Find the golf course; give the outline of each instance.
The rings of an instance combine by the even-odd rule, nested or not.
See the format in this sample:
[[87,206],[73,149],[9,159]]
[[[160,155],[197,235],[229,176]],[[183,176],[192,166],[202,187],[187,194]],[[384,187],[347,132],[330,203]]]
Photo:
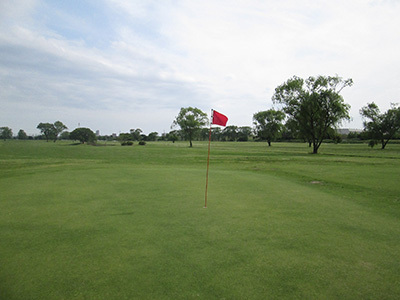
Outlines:
[[191,149],[188,142],[149,142],[145,145],[122,146],[118,143],[100,142],[95,146],[65,141],[7,140],[0,143],[0,299],[274,299],[400,299],[400,144],[389,143],[385,149],[371,148],[366,144],[322,144],[318,154],[313,154],[307,143],[273,143],[270,148],[266,142],[211,142],[207,208],[204,208],[208,142],[194,142]]

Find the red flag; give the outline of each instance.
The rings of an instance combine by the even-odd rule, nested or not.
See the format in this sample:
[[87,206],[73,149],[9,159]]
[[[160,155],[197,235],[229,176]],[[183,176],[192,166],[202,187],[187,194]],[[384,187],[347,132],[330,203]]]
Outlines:
[[226,126],[226,124],[228,120],[228,118],[224,115],[214,110],[213,111],[212,125],[213,124],[224,126]]

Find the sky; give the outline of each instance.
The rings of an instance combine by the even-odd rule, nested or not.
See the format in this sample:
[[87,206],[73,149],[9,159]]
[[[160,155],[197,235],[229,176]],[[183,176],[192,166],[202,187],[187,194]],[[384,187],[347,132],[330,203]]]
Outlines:
[[295,75],[304,78],[321,75],[353,78],[354,84],[341,92],[345,102],[351,105],[351,121],[342,123],[341,128],[363,128],[359,110],[368,103],[375,102],[383,112],[400,101],[400,0],[279,0],[201,0],[152,1],[96,0],[45,1],[41,0],[0,0],[0,126],[8,126],[16,133],[21,129],[30,134],[40,134],[36,126],[41,122],[53,123],[59,119],[71,131],[79,126],[101,131],[102,135],[125,132],[137,127],[147,134],[154,131],[160,134],[171,131],[171,126],[181,107],[196,107],[208,114],[214,109],[228,116],[228,125],[251,126],[253,113],[275,107],[271,99],[275,88]]

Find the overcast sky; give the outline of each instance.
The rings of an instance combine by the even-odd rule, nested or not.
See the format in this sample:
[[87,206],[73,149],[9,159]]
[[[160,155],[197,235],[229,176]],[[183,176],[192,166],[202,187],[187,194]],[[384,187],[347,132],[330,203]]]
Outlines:
[[168,132],[181,107],[195,106],[209,114],[212,107],[229,117],[228,125],[251,126],[253,113],[274,107],[271,98],[275,88],[294,75],[302,77],[337,74],[345,79],[352,78],[354,85],[341,91],[346,103],[351,105],[352,122],[343,123],[342,127],[363,128],[359,109],[367,103],[374,101],[384,111],[389,108],[391,102],[400,103],[400,1],[396,0],[279,0],[242,0],[188,0],[176,1],[72,0],[68,1],[12,0],[0,0],[0,126],[11,127],[15,135],[22,128],[29,134],[38,134],[36,127],[40,122],[62,121],[71,131],[80,125],[105,134],[128,132],[132,128],[140,128],[147,134],[153,131]]

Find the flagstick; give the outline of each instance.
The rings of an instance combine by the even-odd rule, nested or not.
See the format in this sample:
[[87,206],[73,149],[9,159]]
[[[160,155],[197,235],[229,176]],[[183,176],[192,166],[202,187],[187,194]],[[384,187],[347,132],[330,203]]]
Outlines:
[[208,186],[208,182],[209,164],[210,152],[211,134],[211,127],[213,119],[213,110],[211,110],[211,119],[209,133],[209,137],[208,152],[207,163],[206,180],[205,197],[205,204],[204,208],[207,208],[207,202]]

